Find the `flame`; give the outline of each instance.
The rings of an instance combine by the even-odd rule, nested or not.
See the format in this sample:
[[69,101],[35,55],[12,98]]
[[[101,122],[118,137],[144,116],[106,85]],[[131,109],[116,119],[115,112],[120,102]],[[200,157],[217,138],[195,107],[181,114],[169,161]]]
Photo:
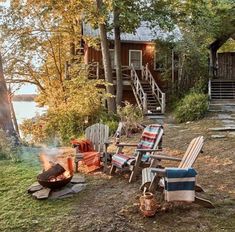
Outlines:
[[46,155],[47,154],[41,153],[39,157],[44,170],[45,171],[52,167],[52,166]]

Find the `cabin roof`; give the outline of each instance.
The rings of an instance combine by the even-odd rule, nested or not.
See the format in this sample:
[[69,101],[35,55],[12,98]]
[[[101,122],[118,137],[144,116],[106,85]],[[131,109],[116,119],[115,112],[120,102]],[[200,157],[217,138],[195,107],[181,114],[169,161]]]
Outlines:
[[[180,35],[179,29],[176,29],[172,32],[168,32],[161,29],[159,27],[151,28],[148,22],[141,22],[141,25],[136,29],[134,33],[121,33],[121,41],[130,42],[152,42],[157,39],[165,39],[169,36],[174,36],[179,39]],[[86,36],[99,37],[99,31],[98,29],[94,29],[89,25],[84,23],[83,28],[83,34]],[[108,33],[108,39],[113,40],[114,40],[114,35],[113,30]]]

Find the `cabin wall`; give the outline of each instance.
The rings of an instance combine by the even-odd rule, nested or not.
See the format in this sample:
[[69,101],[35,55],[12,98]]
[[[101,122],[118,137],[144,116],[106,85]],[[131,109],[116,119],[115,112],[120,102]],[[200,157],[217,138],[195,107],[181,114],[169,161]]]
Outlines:
[[222,53],[218,53],[218,61],[217,78],[218,78],[226,80],[235,80],[235,52],[226,52]]
[[[138,43],[134,42],[132,43],[128,43],[124,42],[126,43],[121,43],[121,56],[122,66],[129,66],[129,50],[141,50],[142,52],[142,65],[144,65],[148,64],[148,66],[155,80],[160,87],[162,87],[165,83],[161,80],[160,73],[159,71],[154,70],[155,44],[153,43]],[[101,49],[96,49],[91,47],[85,46],[84,51],[84,55],[85,63],[87,64],[97,62],[101,65],[102,65],[102,54]],[[123,101],[127,101],[131,103],[132,104],[137,105],[136,100],[130,85],[124,85],[123,94]],[[114,45],[113,42],[110,42],[110,49],[114,49]],[[137,69],[137,73],[140,77],[142,71],[138,70]],[[104,74],[100,73],[100,77]]]
[[[142,52],[142,65],[144,65],[148,64],[151,72],[157,83],[161,86],[163,83],[160,77],[160,75],[159,71],[154,70],[154,63],[155,45],[152,43],[139,43],[135,42],[131,43],[128,43],[124,42],[126,43],[121,43],[121,57],[122,65],[125,66],[129,66],[129,50],[141,50]],[[91,47],[87,47],[86,51],[85,52],[85,62],[86,64],[94,62],[98,62],[102,65],[102,56],[101,49],[95,49]],[[113,42],[110,42],[110,49],[114,49],[114,45]]]

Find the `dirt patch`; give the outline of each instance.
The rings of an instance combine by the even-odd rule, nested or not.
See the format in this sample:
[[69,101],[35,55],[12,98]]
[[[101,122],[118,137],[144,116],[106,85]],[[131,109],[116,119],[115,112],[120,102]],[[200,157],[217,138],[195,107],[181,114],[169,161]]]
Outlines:
[[[191,140],[198,135],[202,135],[206,138],[204,149],[204,153],[200,154],[195,166],[198,173],[198,183],[204,187],[207,192],[202,195],[216,204],[216,209],[207,209],[194,205],[181,205],[173,207],[168,211],[157,213],[155,217],[151,218],[144,218],[138,210],[140,179],[136,182],[132,184],[128,184],[128,175],[122,174],[117,175],[111,178],[105,174],[99,173],[95,175],[87,176],[89,185],[86,190],[74,199],[74,206],[70,214],[65,217],[63,224],[55,226],[55,231],[100,231],[104,232],[119,231],[180,231],[235,231],[235,138],[212,139],[209,129],[213,126],[220,126],[220,121],[211,120],[211,116],[200,121],[186,124],[174,125],[166,123],[164,127],[164,137],[163,146],[166,152],[175,156],[181,157]],[[139,135],[127,140],[132,142],[138,141]],[[177,166],[177,164],[168,162],[166,166]]]

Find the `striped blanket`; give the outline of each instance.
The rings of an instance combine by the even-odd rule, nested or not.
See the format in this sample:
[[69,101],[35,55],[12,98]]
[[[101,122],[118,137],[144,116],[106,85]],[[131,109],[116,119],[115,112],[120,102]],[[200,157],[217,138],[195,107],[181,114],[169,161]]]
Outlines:
[[[153,125],[148,125],[144,130],[142,134],[141,139],[137,146],[138,149],[153,149],[156,141],[158,137],[159,131],[162,126],[157,124],[151,124]],[[112,165],[116,166],[118,168],[122,168],[129,165],[132,165],[135,161],[136,151],[133,156],[131,156],[127,155],[122,152],[123,153],[120,153],[113,155],[112,160]],[[149,157],[149,153],[147,153],[142,157],[142,161],[148,161]]]
[[193,168],[182,169],[180,168],[166,168],[165,187],[165,200],[169,202],[170,201],[182,201],[193,202],[195,199],[195,181],[197,173],[196,172]]

